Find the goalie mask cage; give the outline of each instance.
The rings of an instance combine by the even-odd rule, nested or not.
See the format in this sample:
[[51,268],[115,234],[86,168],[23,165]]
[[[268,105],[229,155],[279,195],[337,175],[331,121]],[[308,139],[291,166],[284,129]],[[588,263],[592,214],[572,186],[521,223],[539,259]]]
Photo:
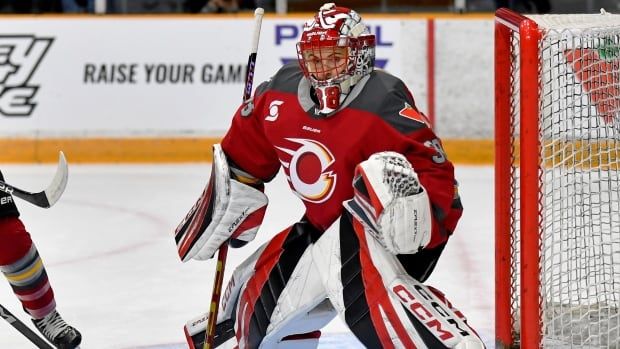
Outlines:
[[496,153],[495,176],[496,227],[496,348],[620,348],[620,319],[618,311],[620,300],[620,16],[607,14],[524,16],[506,9],[496,11],[495,32],[495,104]]

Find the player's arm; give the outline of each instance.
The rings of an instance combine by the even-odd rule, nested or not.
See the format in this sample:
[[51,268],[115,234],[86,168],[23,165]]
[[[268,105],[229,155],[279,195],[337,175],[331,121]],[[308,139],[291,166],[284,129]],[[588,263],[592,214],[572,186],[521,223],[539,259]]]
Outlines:
[[427,193],[431,205],[432,219],[431,239],[428,246],[435,247],[445,242],[454,231],[463,209],[458,190],[458,183],[455,177],[453,164],[449,161],[440,139],[429,126],[410,133],[406,135],[408,143],[416,145],[418,147],[408,147],[409,151],[402,152],[411,164],[421,185]]
[[268,108],[265,102],[269,89],[270,82],[265,82],[258,87],[253,98],[239,107],[233,118],[231,126],[222,141],[222,149],[237,168],[264,182],[270,181],[277,173],[280,167],[280,163],[274,148],[264,133],[263,123],[265,115],[269,115]]
[[380,232],[380,238],[389,250],[395,253],[414,253],[425,247],[434,247],[446,241],[454,229],[462,210],[457,193],[453,167],[443,152],[439,138],[435,136],[426,117],[416,109],[413,99],[402,83],[387,95],[380,112],[388,126],[381,149],[392,149],[396,151],[376,154],[357,166],[354,182],[355,200],[347,205],[349,210],[352,202],[355,207],[358,217],[362,209],[366,209],[367,225],[374,226],[374,231]]
[[[445,242],[455,229],[463,211],[458,192],[458,184],[455,178],[453,166],[445,152],[440,138],[435,134],[429,121],[415,106],[413,98],[407,88],[403,84],[402,88],[397,88],[392,95],[393,101],[387,102],[397,107],[392,111],[411,116],[407,118],[399,117],[401,121],[414,125],[414,127],[401,127],[404,142],[401,147],[402,153],[412,165],[422,187],[426,190],[431,204],[432,222],[431,239],[427,247],[435,247]],[[406,110],[400,109],[405,101],[412,106]]]

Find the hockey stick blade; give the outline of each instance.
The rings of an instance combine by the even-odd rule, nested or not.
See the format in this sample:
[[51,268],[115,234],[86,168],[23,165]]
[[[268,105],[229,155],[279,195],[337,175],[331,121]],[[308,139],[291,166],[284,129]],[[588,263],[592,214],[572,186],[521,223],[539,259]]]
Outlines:
[[4,306],[0,305],[0,316],[8,322],[12,326],[39,348],[44,349],[53,349],[53,347],[44,340],[20,320],[14,316],[11,312],[7,310]]
[[68,167],[63,151],[59,152],[59,160],[57,169],[54,177],[52,181],[44,191],[33,193],[20,189],[4,182],[0,180],[0,190],[40,207],[45,208],[49,208],[55,204],[62,195],[66,187],[68,179]]

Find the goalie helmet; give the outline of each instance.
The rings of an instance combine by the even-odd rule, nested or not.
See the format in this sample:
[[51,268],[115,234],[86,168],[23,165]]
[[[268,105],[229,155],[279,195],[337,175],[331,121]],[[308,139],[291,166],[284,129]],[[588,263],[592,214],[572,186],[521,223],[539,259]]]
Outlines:
[[355,84],[363,77],[371,73],[374,69],[375,49],[375,36],[370,34],[368,28],[362,23],[361,18],[355,11],[342,7],[338,7],[333,3],[327,3],[322,6],[314,18],[305,23],[301,38],[297,45],[298,60],[305,77],[309,80],[315,91],[318,101],[317,112],[323,115],[327,115],[337,110]]

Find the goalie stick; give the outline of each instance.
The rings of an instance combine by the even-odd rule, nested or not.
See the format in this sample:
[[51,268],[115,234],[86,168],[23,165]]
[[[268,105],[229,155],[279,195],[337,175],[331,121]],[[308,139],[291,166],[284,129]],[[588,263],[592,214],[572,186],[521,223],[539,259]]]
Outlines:
[[66,187],[68,179],[68,168],[65,157],[62,151],[59,154],[59,160],[57,169],[54,177],[52,181],[46,189],[40,192],[33,193],[18,188],[4,182],[5,181],[0,181],[0,191],[7,193],[31,203],[39,207],[48,208],[55,204],[59,199],[63,193]]
[[[203,349],[211,349],[213,346],[218,311],[224,275],[225,265],[229,246],[229,242],[225,241],[219,249],[218,254],[216,270],[210,307]],[[261,26],[264,9],[259,7],[254,12],[255,21],[250,54],[248,59],[243,98],[244,103],[251,99],[252,88]]]
[[16,329],[23,335],[33,343],[37,348],[46,349],[53,349],[53,347],[44,340],[20,320],[13,315],[10,311],[0,304],[0,316]]

